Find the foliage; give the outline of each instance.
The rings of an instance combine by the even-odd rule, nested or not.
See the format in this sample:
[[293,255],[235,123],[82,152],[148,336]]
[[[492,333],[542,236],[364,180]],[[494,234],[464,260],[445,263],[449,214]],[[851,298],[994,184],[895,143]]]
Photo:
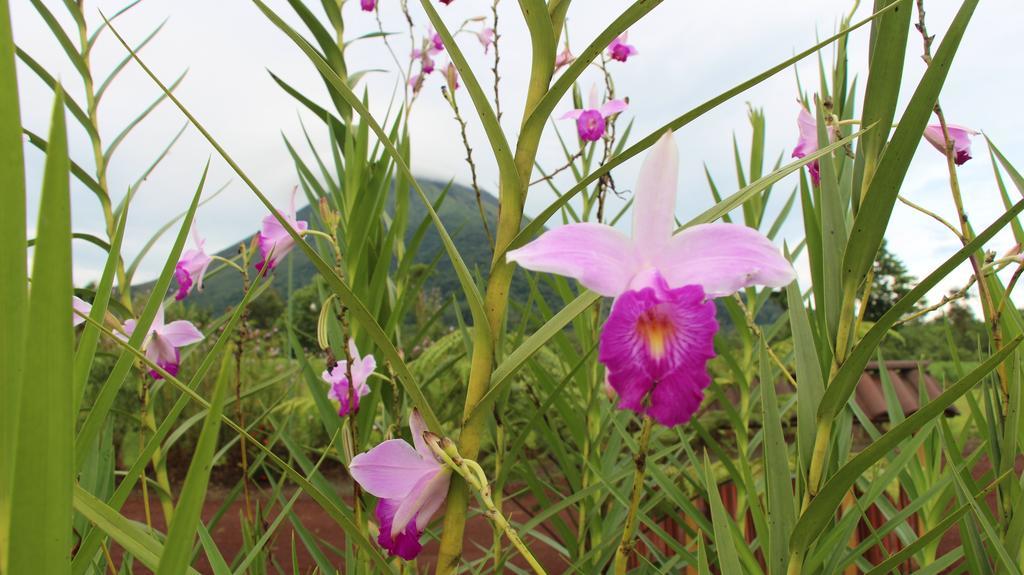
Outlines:
[[[308,206],[296,214],[282,212],[177,95],[138,53],[161,29],[142,36],[120,19],[140,2],[98,19],[80,2],[30,2],[74,69],[70,91],[13,40],[8,3],[0,0],[0,175],[11,196],[0,223],[5,313],[0,349],[3,466],[0,470],[0,573],[19,573],[194,572],[203,557],[214,572],[301,572],[299,548],[319,572],[516,572],[559,568],[571,572],[832,573],[918,567],[927,572],[1020,573],[1024,543],[1020,458],[1023,317],[1009,299],[1022,269],[1016,251],[993,257],[998,232],[1008,227],[1021,244],[1024,178],[991,141],[986,141],[1004,210],[984,229],[971,228],[958,180],[959,143],[929,123],[947,124],[938,98],[979,1],[964,0],[948,27],[930,36],[922,1],[879,0],[843,18],[836,33],[637,138],[630,112],[600,113],[602,135],[581,124],[577,139],[549,128],[551,114],[567,96],[582,109],[582,73],[600,74],[603,102],[620,101],[613,67],[632,57],[625,32],[662,2],[630,2],[572,59],[555,60],[579,2],[522,0],[518,6],[530,43],[515,48],[531,69],[512,140],[501,84],[499,8],[452,28],[435,2],[420,0],[427,21],[417,22],[407,4],[361,3],[363,10],[403,10],[409,36],[370,27],[339,3],[254,4],[324,84],[321,93],[302,93],[276,70],[272,80],[320,121],[282,149]],[[782,253],[809,263],[810,283],[744,288],[715,302],[720,327],[700,410],[687,424],[665,427],[616,407],[601,349],[603,325],[617,308],[573,280],[519,269],[506,255],[542,234],[550,223],[614,224],[635,209],[616,168],[725,102],[814,55],[821,77],[798,89],[816,145],[785,164],[786,152],[766,149],[765,113],[749,107],[750,142],[733,142],[735,186],[706,172],[714,206],[676,227],[686,230],[721,220],[754,229],[773,241],[790,222],[804,233]],[[208,193],[208,166],[195,169],[192,200],[142,247],[121,245],[137,192],[181,135],[166,134],[169,145],[123,194],[106,183],[120,144],[157,106],[173,104],[268,210],[263,232],[215,255],[204,291],[177,302],[168,290],[182,280],[188,235]],[[917,281],[885,246],[886,233],[922,136],[940,149],[927,160],[944,163],[957,226],[944,222],[961,246]],[[416,38],[428,25],[445,49],[444,98],[462,132],[472,187],[420,180],[411,171],[411,123],[435,38]],[[387,501],[352,482],[360,457],[385,441],[409,438],[406,423],[418,432],[410,452],[452,485],[448,493],[420,491]],[[905,413],[906,392],[880,373],[884,420],[866,418],[858,389],[868,361],[924,360],[945,386]],[[439,539],[438,555],[406,563],[392,557],[385,509],[400,499],[418,505],[445,497],[437,518],[423,516],[424,541]],[[104,96],[128,65],[140,67],[163,92],[113,139],[101,124]],[[397,95],[371,93],[346,58],[348,44],[373,41],[394,54],[420,50],[406,66],[396,59]],[[17,70],[37,77],[55,92],[46,138],[21,126]],[[210,517],[210,480],[239,500],[241,548],[228,550],[216,536],[227,505]],[[99,281],[77,291],[72,286],[72,240],[86,240],[108,253]],[[71,230],[71,180],[94,195],[103,224],[98,236]],[[965,263],[973,269],[965,287],[928,309],[924,296]],[[335,524],[330,536],[308,528],[293,508],[303,496]],[[97,38],[117,39],[126,53],[101,72],[90,56]],[[478,188],[475,162],[485,153],[500,172],[496,198]],[[203,332],[202,342],[178,347],[160,333],[180,320]],[[28,238],[26,181],[42,180],[34,238]],[[533,219],[523,216],[527,195],[546,187],[558,196]],[[481,42],[495,59],[490,79],[462,51]],[[47,155],[41,178],[25,178],[25,146]],[[562,148],[564,166],[542,167],[537,151],[550,142]],[[912,79],[903,64],[917,47],[920,32],[926,71]],[[134,276],[146,257],[162,261],[161,274],[147,285]],[[85,131],[91,155],[68,146],[69,123]],[[471,534],[478,509],[494,526],[490,540]],[[130,517],[123,505],[138,490],[146,503],[144,517]],[[883,536],[900,547],[876,565],[871,557]],[[851,35],[870,37],[870,54],[848,55]],[[954,530],[960,543],[940,555],[939,539]],[[273,541],[290,536],[290,557],[271,552]],[[848,62],[868,61],[860,90]],[[92,305],[81,317],[72,314],[73,292]],[[163,234],[174,231],[167,254],[151,253]],[[468,124],[480,127],[486,140],[470,146]],[[620,213],[611,210],[610,193],[629,198]],[[974,291],[980,318],[963,302]],[[310,129],[329,142],[315,146]],[[946,421],[951,405],[963,415]]]

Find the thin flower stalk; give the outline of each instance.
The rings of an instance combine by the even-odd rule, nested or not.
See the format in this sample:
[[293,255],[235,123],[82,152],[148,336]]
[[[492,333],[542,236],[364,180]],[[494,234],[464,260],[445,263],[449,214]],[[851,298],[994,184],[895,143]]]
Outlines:
[[648,415],[643,415],[642,424],[637,451],[634,460],[635,467],[629,507],[620,544],[617,549],[614,561],[614,575],[626,575],[629,558],[633,552],[635,545],[635,536],[639,520],[639,506],[642,499],[647,459],[649,452],[651,435],[655,419]]
[[500,509],[493,501],[488,479],[485,472],[477,462],[460,456],[456,447],[450,440],[441,440],[435,436],[427,439],[427,443],[436,456],[461,477],[474,491],[486,509],[486,515],[508,538],[510,542],[519,552],[527,562],[535,573],[539,575],[546,575],[546,572],[525,544],[514,527],[509,523]]
[[466,152],[466,162],[470,168],[471,180],[471,185],[474,191],[479,214],[482,225],[490,245],[494,245],[494,239],[489,226],[483,204],[482,194],[478,184],[476,165],[473,159],[473,150],[468,141],[467,128],[467,123],[461,115],[454,92],[450,92],[444,87],[442,87],[442,93],[452,109],[456,120],[460,128],[460,133],[463,145]]

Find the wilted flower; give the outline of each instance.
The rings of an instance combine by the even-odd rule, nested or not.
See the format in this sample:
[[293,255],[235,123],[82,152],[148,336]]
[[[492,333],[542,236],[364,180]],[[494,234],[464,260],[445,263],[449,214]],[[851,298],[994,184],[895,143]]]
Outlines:
[[599,106],[597,88],[595,84],[591,90],[588,102],[588,108],[571,110],[563,115],[560,119],[576,119],[579,138],[590,142],[599,140],[603,137],[606,127],[606,118],[625,110],[629,106],[624,100],[616,99],[611,100]]
[[90,315],[92,307],[89,303],[73,295],[72,302],[73,310],[72,319],[73,327],[76,327],[85,322],[85,318],[81,316]]
[[376,4],[376,0],[360,0],[360,6],[363,11],[370,12],[374,10]]
[[422,87],[423,83],[423,78],[422,74],[418,73],[413,75],[409,79],[409,84],[414,94],[418,94]]
[[422,549],[419,539],[431,518],[444,502],[450,484],[451,470],[438,460],[423,438],[426,427],[421,415],[414,409],[409,420],[415,449],[404,440],[396,439],[385,441],[367,452],[355,456],[349,466],[350,475],[367,492],[379,499],[376,510],[379,527],[378,543],[390,553],[406,560],[414,559]]
[[478,39],[483,46],[485,51],[485,54],[489,51],[489,47],[494,43],[495,36],[495,32],[494,28],[488,27],[476,33]]
[[[980,133],[972,129],[956,125],[947,124],[947,130],[953,145],[954,161],[956,165],[961,165],[971,159],[971,137]],[[924,138],[938,150],[945,155],[946,152],[946,144],[942,128],[940,124],[934,124],[926,127],[923,133]]]
[[[798,142],[792,153],[793,158],[802,158],[817,151],[819,147],[817,129],[817,123],[815,119],[806,108],[801,107],[797,120],[799,132]],[[808,164],[807,168],[814,185],[819,185],[820,179],[819,162],[815,160]],[[835,141],[838,137],[838,133],[834,127],[830,126],[827,129],[830,140]]]
[[178,290],[174,298],[179,301],[184,299],[195,288],[201,292],[203,288],[203,280],[207,269],[212,261],[212,257],[206,254],[204,250],[205,241],[193,229],[193,239],[196,245],[195,249],[186,250],[176,265],[174,273],[178,284]]
[[554,70],[556,71],[572,62],[575,58],[567,45],[556,57],[554,64]]
[[628,32],[625,32],[614,39],[608,46],[608,55],[614,60],[622,62],[626,62],[630,56],[638,54],[637,48],[627,43],[628,39]]
[[[262,259],[255,264],[256,269],[262,271],[264,266],[268,266],[268,273],[273,270],[286,254],[294,248],[295,242],[287,230],[277,219],[274,215],[268,215],[262,221],[262,228],[258,238],[258,246]],[[308,222],[296,220],[295,197],[297,192],[297,188],[292,191],[289,212],[282,215],[291,227],[301,234],[308,229]]]
[[[179,348],[201,341],[205,337],[191,322],[184,320],[177,320],[165,325],[163,306],[161,304],[153,320],[148,333],[144,339],[141,348],[148,359],[173,376],[177,375],[180,363],[180,355]],[[131,336],[136,328],[137,322],[134,318],[124,322],[123,328],[125,335]],[[149,374],[155,379],[160,379],[164,376],[155,370],[150,370]]]
[[618,407],[649,415],[666,427],[687,422],[698,408],[709,381],[705,363],[714,356],[713,338],[718,328],[712,298],[727,296],[749,285],[783,286],[795,279],[794,269],[765,236],[753,229],[737,224],[717,223],[694,225],[673,236],[679,154],[671,133],[666,133],[650,152],[641,169],[636,188],[632,238],[609,226],[595,223],[570,224],[549,231],[536,240],[507,254],[507,259],[531,270],[559,274],[577,279],[584,286],[604,296],[616,298],[602,332],[598,358],[607,368],[608,382],[619,395]]
[[449,89],[452,93],[460,87],[458,80],[458,72],[453,63],[449,62],[444,69],[445,78]]
[[328,398],[339,402],[339,416],[343,417],[349,413],[358,411],[360,398],[368,394],[370,390],[367,382],[376,367],[375,358],[371,355],[361,358],[353,340],[349,339],[348,348],[353,361],[351,370],[352,374],[352,388],[355,394],[350,403],[349,396],[348,366],[346,361],[337,362],[333,369],[322,373],[323,380],[330,384]]

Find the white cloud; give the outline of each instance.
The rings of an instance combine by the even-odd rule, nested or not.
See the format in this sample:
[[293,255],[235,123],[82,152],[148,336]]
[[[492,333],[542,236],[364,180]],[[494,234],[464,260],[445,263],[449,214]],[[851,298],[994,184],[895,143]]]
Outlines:
[[[278,88],[267,74],[268,68],[319,101],[327,101],[325,89],[299,51],[245,0],[149,0],[118,21],[119,29],[135,43],[167,17],[165,29],[142,53],[147,62],[168,82],[187,68],[188,75],[177,93],[275,203],[284,204],[297,179],[282,140],[282,132],[308,156],[298,120],[300,106]],[[634,138],[650,132],[674,117],[831,34],[850,2],[835,0],[796,3],[746,0],[725,3],[664,3],[631,29],[631,39],[641,53],[626,64],[613,63],[618,93],[630,97]],[[1024,143],[1019,119],[1007,113],[1021,86],[1019,65],[1002,55],[1018,42],[1005,16],[1016,8],[1016,0],[992,0],[978,8],[941,98],[950,121],[984,129],[1010,159],[1024,163]],[[781,153],[787,158],[794,142],[797,89],[794,72],[789,69],[679,130],[683,194],[680,217],[692,216],[712,204],[702,169],[706,163],[724,194],[736,188],[731,149],[734,131],[742,148],[749,137],[745,102],[764,108],[767,115],[767,163]],[[137,250],[155,229],[187,205],[211,149],[191,127],[143,186],[133,209],[126,245]],[[467,182],[469,177],[455,121],[438,92],[440,79],[435,75],[417,102],[411,120],[414,171],[427,177]],[[198,221],[210,247],[218,250],[254,231],[265,210],[218,156],[213,155],[208,183],[212,190],[232,180],[226,192],[202,209]],[[891,247],[920,278],[957,249],[957,241],[941,225],[899,204],[888,236]],[[515,2],[501,3],[503,127],[514,143],[528,78],[528,35]],[[120,197],[185,122],[178,112],[165,103],[119,148],[109,175],[111,189]],[[71,95],[81,94],[78,77],[27,0],[12,2],[16,41],[67,84]],[[130,64],[101,106],[101,127],[107,142],[158,94],[156,87]],[[959,171],[972,223],[979,229],[999,215],[1001,204],[982,140],[977,140],[974,159]],[[952,220],[953,214],[943,162],[935,151],[923,145],[907,178],[905,195]],[[617,0],[590,0],[574,3],[568,19],[573,49],[578,53],[624,6]],[[26,67],[19,67],[24,124],[45,135],[52,95]],[[353,44],[347,51],[350,69],[395,69],[391,57],[378,39]],[[74,190],[75,229],[101,233],[104,218],[90,192],[80,185]],[[472,121],[469,133],[483,185],[494,190],[498,174],[481,127]],[[399,77],[392,72],[367,76],[374,114],[382,118]],[[459,0],[440,10],[450,26],[489,11],[489,3]],[[905,104],[923,70],[918,39],[911,38],[901,101]],[[92,57],[97,70],[107,70],[125,54],[110,35],[104,35]],[[94,277],[103,257],[95,248],[77,246],[76,280]],[[865,82],[867,28],[851,35],[851,71]],[[473,35],[459,35],[460,42],[490,91],[489,65]],[[940,37],[954,14],[955,3],[928,3],[930,29]],[[375,20],[350,2],[345,14],[350,37],[376,29]],[[537,158],[548,170],[563,163],[561,149],[550,130]],[[71,143],[74,159],[90,170],[91,149],[82,129],[74,130]],[[394,0],[381,0],[385,31],[404,31],[403,19]],[[152,277],[158,270],[172,238],[164,238],[142,266],[140,276]],[[614,172],[619,189],[630,189],[640,161],[635,158]],[[805,87],[817,86],[817,62],[811,57],[796,67]],[[86,2],[90,23],[99,22],[97,8],[112,15],[124,1]],[[42,155],[33,151],[27,155],[30,190],[38,189]],[[537,190],[528,198],[527,212],[537,213],[554,197]],[[783,234],[793,244],[802,232],[796,211]],[[964,283],[970,272],[960,268],[936,292]],[[303,115],[318,147],[326,144],[314,118]],[[781,205],[796,179],[779,183],[774,200]],[[301,26],[284,1],[271,3],[292,24]],[[473,118],[472,106],[463,88],[458,95],[464,116]],[[392,38],[401,59],[409,52],[405,34]],[[71,23],[61,2],[47,2],[68,28]],[[1005,232],[991,246],[1001,252],[1013,242]],[[595,70],[584,74],[583,88],[600,78]],[[427,22],[415,1],[409,3],[418,22]],[[869,6],[862,6],[857,17],[867,17]],[[556,122],[570,136],[572,125]]]

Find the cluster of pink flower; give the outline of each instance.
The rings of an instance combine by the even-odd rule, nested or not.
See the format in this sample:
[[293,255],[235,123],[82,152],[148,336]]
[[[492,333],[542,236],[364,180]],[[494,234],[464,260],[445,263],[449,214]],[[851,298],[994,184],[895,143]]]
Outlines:
[[[180,348],[200,341],[205,337],[191,322],[180,320],[164,324],[164,309],[161,305],[142,344],[142,349],[150,361],[173,376],[177,375],[180,363]],[[175,267],[174,276],[179,286],[174,298],[180,302],[194,291],[202,291],[205,274],[213,259],[204,249],[205,241],[197,232],[193,231],[194,248],[184,252]],[[295,246],[295,241],[274,215],[268,215],[263,219],[261,230],[256,239],[261,258],[255,265],[257,270],[271,272],[277,265]],[[73,325],[77,326],[85,322],[85,318],[91,311],[91,305],[77,297],[73,297]],[[295,204],[295,191],[292,192],[289,213],[280,215],[300,234],[308,229],[307,222],[297,220]],[[119,337],[131,336],[137,325],[137,320],[129,319],[123,323]],[[162,374],[156,370],[150,370],[149,374],[155,379],[162,379]]]
[[[593,85],[588,100],[588,106],[584,108],[571,110],[562,115],[560,119],[572,119],[576,121],[578,136],[583,142],[594,142],[600,140],[604,136],[607,126],[606,120],[612,116],[621,112],[628,108],[628,103],[624,100],[616,99],[600,104],[596,85]],[[629,57],[638,53],[637,49],[628,43],[628,31],[614,39],[608,47],[608,57],[615,61],[626,62]],[[555,71],[575,60],[567,45],[555,60]]]
[[[418,94],[422,88],[427,77],[435,71],[436,67],[433,57],[439,54],[445,50],[444,42],[440,34],[429,29],[427,36],[423,39],[420,47],[413,49],[410,55],[411,61],[420,63],[420,71],[409,78],[409,84],[414,94]],[[453,92],[459,88],[458,73],[453,63],[449,62],[442,70],[444,78],[449,90]],[[495,40],[495,30],[490,27],[485,27],[474,33],[483,47],[486,54]]]
[[[798,142],[792,153],[793,158],[802,158],[819,150],[817,124],[813,115],[805,108],[801,107],[797,120],[799,135]],[[953,149],[955,165],[961,165],[971,159],[971,137],[980,133],[975,130],[961,126],[951,124],[946,126]],[[946,154],[946,142],[941,124],[933,124],[926,127],[923,134],[924,139],[942,154]],[[818,160],[814,160],[807,166],[813,185],[820,185],[820,176]],[[840,138],[837,127],[830,124],[827,128],[830,142],[835,142]]]
[[[615,299],[600,338],[599,361],[605,365],[608,385],[618,394],[618,407],[645,414],[667,427],[688,422],[701,403],[710,380],[705,363],[714,356],[713,340],[717,331],[714,298],[727,296],[753,284],[779,288],[791,282],[796,275],[789,261],[759,231],[737,224],[715,223],[692,226],[674,235],[679,153],[671,133],[666,133],[653,148],[643,165],[636,188],[632,238],[610,226],[596,223],[569,224],[549,231],[536,240],[507,254],[507,259],[527,269],[575,278],[586,288]],[[379,544],[393,555],[412,560],[421,550],[420,534],[445,498],[451,474],[426,445],[423,420],[414,412],[409,420],[415,448],[402,440],[388,440],[351,460],[350,474],[367,492],[379,498],[376,514],[380,525]]]

